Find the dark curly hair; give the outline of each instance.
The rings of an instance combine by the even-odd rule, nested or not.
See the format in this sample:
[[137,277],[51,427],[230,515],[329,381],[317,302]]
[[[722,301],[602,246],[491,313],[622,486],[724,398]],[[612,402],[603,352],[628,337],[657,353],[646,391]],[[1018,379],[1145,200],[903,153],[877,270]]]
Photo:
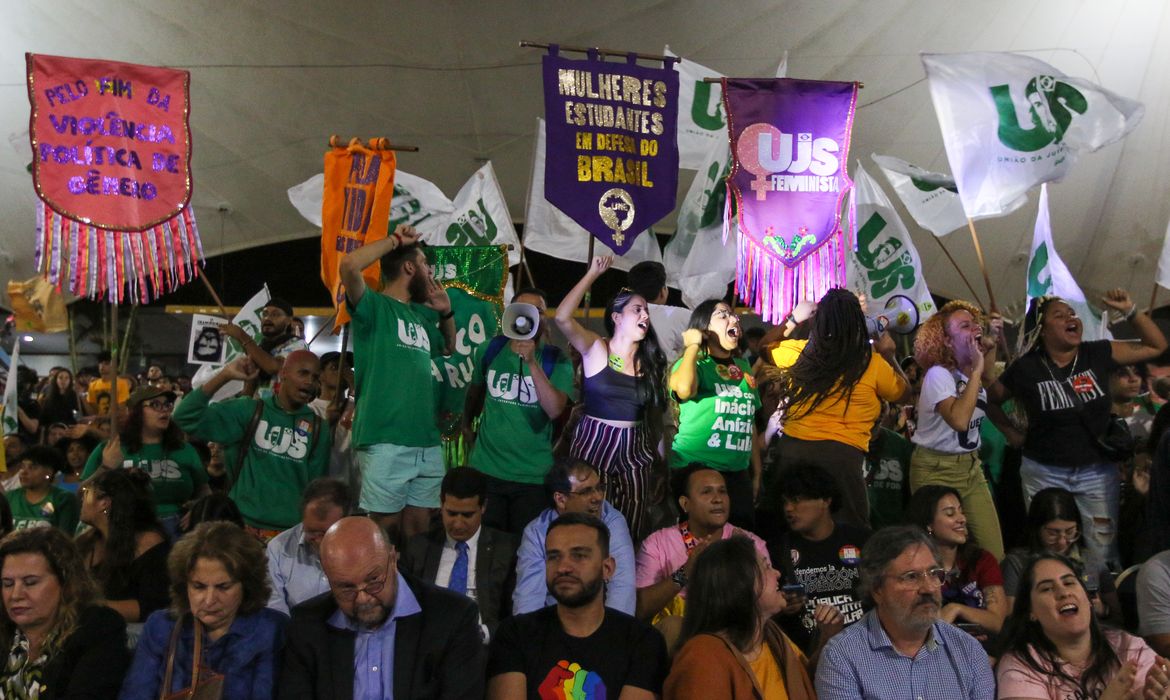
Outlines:
[[872,352],[866,320],[857,297],[847,289],[835,288],[828,291],[818,303],[817,312],[813,317],[808,343],[792,366],[782,371],[780,381],[781,394],[786,402],[788,420],[805,416],[812,413],[828,399],[843,398],[847,409],[853,390],[870,364]]
[[[129,579],[131,566],[136,557],[138,535],[152,531],[166,539],[166,535],[156,515],[149,474],[139,469],[113,469],[100,471],[84,488],[92,490],[95,498],[109,498],[108,519],[108,536],[105,540],[102,562],[92,572],[106,596],[111,591],[124,589]],[[103,538],[102,532],[94,526],[76,539],[83,558],[88,559]]]
[[[129,411],[125,421],[119,433],[122,448],[127,454],[141,451],[143,444],[143,437],[145,402],[140,402]],[[186,441],[184,433],[172,419],[162,434],[162,444],[164,451],[169,452],[180,449]]]
[[231,578],[242,583],[243,596],[238,615],[249,615],[266,606],[271,590],[267,570],[267,560],[264,546],[255,538],[234,524],[222,521],[204,522],[176,543],[168,558],[168,568],[171,585],[171,609],[174,616],[180,619],[190,611],[187,589],[189,576],[199,558],[212,559],[221,563]]
[[[82,610],[101,601],[97,585],[87,569],[75,543],[64,533],[53,526],[18,530],[0,540],[0,570],[8,556],[24,554],[38,554],[44,558],[60,586],[60,599],[52,628],[46,638],[51,646],[50,653],[62,647],[76,627]],[[10,649],[17,627],[8,615],[6,606],[0,606],[0,648]]]

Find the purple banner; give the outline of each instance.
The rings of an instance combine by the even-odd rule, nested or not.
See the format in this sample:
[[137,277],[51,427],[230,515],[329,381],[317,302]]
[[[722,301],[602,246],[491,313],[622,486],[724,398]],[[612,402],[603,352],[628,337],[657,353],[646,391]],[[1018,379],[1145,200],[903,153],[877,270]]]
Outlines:
[[543,61],[547,149],[544,178],[546,199],[619,255],[627,253],[637,235],[674,210],[678,175],[677,120],[678,74],[670,61],[663,69],[638,66],[632,56],[627,62],[604,62],[591,55],[585,60],[570,60],[558,56],[554,45]]
[[844,282],[844,251],[840,223],[842,203],[852,184],[846,170],[857,92],[857,83],[782,79],[739,80],[725,78],[723,93],[734,159],[727,186],[736,203],[736,224],[740,233],[737,291],[767,317],[779,318],[802,299],[816,299],[831,286]]

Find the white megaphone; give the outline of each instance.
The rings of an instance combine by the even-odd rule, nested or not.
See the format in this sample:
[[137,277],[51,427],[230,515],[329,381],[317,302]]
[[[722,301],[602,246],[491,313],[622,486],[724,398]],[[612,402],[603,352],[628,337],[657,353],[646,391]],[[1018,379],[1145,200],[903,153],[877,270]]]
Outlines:
[[515,302],[508,305],[504,310],[501,322],[502,333],[507,337],[516,340],[529,340],[535,337],[539,330],[541,315],[540,310],[532,304]]
[[888,299],[881,312],[868,316],[866,320],[870,337],[876,337],[886,330],[903,335],[907,335],[914,332],[919,324],[920,316],[917,306],[913,300],[904,295],[893,295]]

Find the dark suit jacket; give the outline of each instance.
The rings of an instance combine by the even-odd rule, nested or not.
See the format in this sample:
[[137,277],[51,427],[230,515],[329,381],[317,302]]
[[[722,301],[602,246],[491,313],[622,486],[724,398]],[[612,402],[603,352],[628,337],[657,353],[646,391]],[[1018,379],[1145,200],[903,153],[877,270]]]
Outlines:
[[46,689],[40,697],[47,700],[59,698],[116,698],[129,665],[131,656],[127,646],[126,625],[120,614],[105,606],[92,606],[81,610],[76,628],[46,665],[42,678]]
[[[490,633],[494,634],[499,621],[510,614],[512,589],[515,583],[515,566],[518,541],[515,535],[481,525],[477,548],[476,575],[476,594],[481,616]],[[441,526],[426,533],[415,535],[407,545],[401,565],[403,570],[429,583],[435,583],[436,577],[446,538],[445,532]]]
[[[483,696],[486,653],[481,642],[476,604],[466,597],[439,588],[404,573],[404,577],[418,600],[422,612],[397,620],[394,655],[394,697],[415,700],[480,700]],[[278,686],[278,697],[283,699],[351,700],[353,695],[355,634],[348,630],[339,630],[325,624],[338,608],[330,592],[294,607],[286,634],[285,656]]]

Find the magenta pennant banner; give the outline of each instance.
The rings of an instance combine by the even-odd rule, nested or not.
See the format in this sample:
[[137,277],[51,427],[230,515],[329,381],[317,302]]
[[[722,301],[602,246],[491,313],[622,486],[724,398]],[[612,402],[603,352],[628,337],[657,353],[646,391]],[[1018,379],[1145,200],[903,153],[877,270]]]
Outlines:
[[841,225],[842,202],[852,186],[846,168],[857,95],[857,83],[783,79],[723,79],[723,92],[734,163],[726,184],[735,204],[735,214],[727,213],[725,225],[739,228],[736,292],[766,320],[778,323],[801,299],[816,300],[831,287],[845,285],[847,244]]
[[592,52],[587,60],[572,60],[558,56],[555,44],[543,61],[547,155],[545,169],[545,197],[555,206],[620,256],[628,251],[637,236],[675,208],[678,174],[677,120],[679,79],[671,58],[664,67],[639,66],[632,53],[626,62],[599,60]]

